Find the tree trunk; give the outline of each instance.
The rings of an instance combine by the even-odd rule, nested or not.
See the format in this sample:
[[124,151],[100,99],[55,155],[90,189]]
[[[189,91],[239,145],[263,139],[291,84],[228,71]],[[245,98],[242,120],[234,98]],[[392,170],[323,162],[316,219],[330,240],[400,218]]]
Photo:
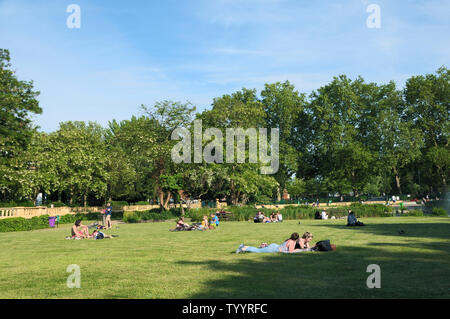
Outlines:
[[170,199],[172,194],[169,192],[168,193],[166,200],[164,204],[165,210],[167,210],[170,208],[168,207]]
[[69,204],[72,205],[73,203],[73,189],[70,193],[70,195]]
[[166,199],[164,199],[164,191],[163,193],[162,189],[158,189],[159,200],[159,204],[161,209],[166,211],[169,210],[168,205],[169,201],[171,197],[171,193],[169,192]]
[[235,166],[232,167],[233,172],[231,182],[230,188],[232,199],[232,205],[236,206],[237,204],[238,199],[235,191],[235,187],[234,178],[233,180],[235,170]]
[[401,187],[401,185],[399,173],[396,167],[394,165],[393,169],[395,177],[396,182],[396,186],[400,195],[402,194]]

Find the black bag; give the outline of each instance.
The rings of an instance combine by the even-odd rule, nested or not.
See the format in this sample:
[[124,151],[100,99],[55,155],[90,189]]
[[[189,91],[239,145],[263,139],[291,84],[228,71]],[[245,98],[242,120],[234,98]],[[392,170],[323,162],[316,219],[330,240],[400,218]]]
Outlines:
[[317,250],[320,251],[332,251],[332,249],[331,245],[330,240],[324,240],[316,243]]

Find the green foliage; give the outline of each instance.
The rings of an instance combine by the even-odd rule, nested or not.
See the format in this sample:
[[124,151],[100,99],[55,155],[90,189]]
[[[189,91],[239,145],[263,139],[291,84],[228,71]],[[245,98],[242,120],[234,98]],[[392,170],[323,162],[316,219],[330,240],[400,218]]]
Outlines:
[[306,187],[306,183],[305,181],[301,179],[295,178],[287,183],[286,187],[288,191],[288,192],[293,198],[297,198],[303,196],[307,191]]
[[165,210],[158,208],[159,209],[154,209],[146,211],[124,212],[122,220],[126,223],[137,223],[143,221],[163,221],[180,217],[181,213],[180,209],[175,209]]
[[129,203],[126,201],[110,201],[110,204],[114,207],[118,207],[129,206]]
[[38,217],[34,217],[30,219],[27,219],[20,217],[1,219],[0,222],[0,232],[26,231],[48,228],[49,226],[48,219],[49,215],[43,215]]
[[[82,213],[70,214],[64,215],[60,217],[60,224],[74,224],[76,220],[91,220],[89,221],[98,220],[102,220],[102,215],[101,213],[93,212],[89,212],[87,213]],[[123,218],[124,213],[122,212],[113,212],[111,216],[111,219],[115,220],[119,220]]]
[[408,211],[405,215],[405,216],[409,216],[422,217],[424,216],[423,210],[412,210]]
[[27,200],[25,201],[20,201],[16,202],[14,201],[4,202],[0,202],[0,208],[18,207],[35,207],[34,203],[31,201]]
[[436,216],[447,217],[448,215],[448,213],[444,208],[436,207],[432,209],[432,216]]
[[57,202],[50,202],[45,206],[50,207],[51,207],[52,204],[53,206],[53,207],[57,208],[58,207],[66,207],[68,206],[64,203],[60,201],[55,201]]
[[35,128],[32,123],[32,115],[42,113],[37,98],[40,92],[34,91],[33,82],[21,81],[17,78],[15,72],[11,67],[9,50],[0,49],[0,157],[0,200],[11,199],[22,199],[24,194],[22,182],[25,181],[21,173],[24,166],[29,170],[32,163],[21,162],[21,158],[31,142],[32,137],[35,132]]
[[149,205],[149,202],[145,201],[139,201],[132,204],[133,205],[137,205],[135,206],[140,205]]
[[[32,82],[19,81],[11,67],[8,50],[0,50],[0,201],[15,201],[3,206],[27,206],[17,202],[36,198],[38,193],[44,193],[54,202],[55,207],[61,207],[63,201],[69,206],[88,205],[89,201],[97,203],[110,199],[118,200],[112,206],[125,206],[124,201],[144,204],[144,200],[151,199],[167,211],[171,199],[179,202],[179,191],[183,190],[187,198],[213,201],[224,198],[233,205],[253,203],[266,204],[279,199],[285,188],[295,198],[307,198],[309,202],[318,198],[323,199],[331,194],[352,195],[351,201],[365,200],[371,196],[412,194],[413,196],[446,191],[450,164],[449,132],[450,90],[450,71],[445,67],[439,68],[436,73],[409,77],[404,90],[399,90],[393,81],[384,84],[368,83],[361,76],[353,80],[342,74],[308,95],[298,92],[290,82],[266,84],[260,94],[254,89],[243,89],[214,99],[211,109],[196,115],[203,123],[203,130],[216,127],[223,132],[228,128],[278,128],[280,132],[279,141],[280,167],[274,175],[261,175],[262,163],[184,163],[175,165],[171,158],[171,152],[176,142],[170,138],[175,129],[183,127],[191,131],[196,108],[189,103],[161,101],[150,107],[142,106],[143,115],[119,122],[112,120],[106,129],[97,124],[73,121],[62,123],[57,131],[51,133],[37,132],[32,124],[31,115],[42,113]],[[355,207],[362,215],[381,214],[381,210]],[[236,218],[245,219],[249,213],[242,210]],[[249,148],[246,142],[245,159],[249,158]],[[204,146],[210,145],[211,140],[204,140]],[[335,214],[343,214],[339,209],[335,209]]]
[[207,215],[209,219],[209,217],[211,213],[215,212],[215,209],[205,208],[201,208],[197,209],[191,209],[187,211],[185,216],[191,219],[192,222],[200,222],[203,220],[203,216]]

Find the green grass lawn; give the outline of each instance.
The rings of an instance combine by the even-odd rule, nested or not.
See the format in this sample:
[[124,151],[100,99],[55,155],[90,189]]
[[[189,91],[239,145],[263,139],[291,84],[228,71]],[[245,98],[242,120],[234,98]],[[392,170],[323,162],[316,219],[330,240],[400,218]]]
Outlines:
[[[368,226],[357,228],[347,228],[344,220],[309,220],[291,221],[275,224],[256,224],[248,222],[223,222],[216,231],[169,232],[168,228],[173,228],[174,222],[138,224],[122,224],[108,233],[120,235],[114,239],[65,241],[70,225],[65,225],[60,228],[28,232],[0,233],[0,298],[240,298],[450,298],[450,218],[391,217],[362,219]],[[315,241],[329,239],[338,246],[336,252],[312,252],[296,254],[234,254],[240,243],[257,246],[262,242],[280,243],[294,231],[301,234],[307,230],[313,233]],[[378,264],[381,268],[381,289],[370,289],[366,287],[367,267],[371,264]],[[69,275],[66,271],[69,264],[78,264],[81,269],[81,289],[67,289],[66,280]],[[399,235],[398,230],[405,230],[405,235]]]

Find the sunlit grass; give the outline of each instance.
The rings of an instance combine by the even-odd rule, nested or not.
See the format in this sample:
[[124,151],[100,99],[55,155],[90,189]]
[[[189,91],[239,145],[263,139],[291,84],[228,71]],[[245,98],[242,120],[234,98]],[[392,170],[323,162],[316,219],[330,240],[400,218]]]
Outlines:
[[[116,239],[71,241],[63,239],[69,232],[70,225],[65,225],[60,228],[28,232],[0,233],[0,298],[450,298],[450,218],[391,217],[363,219],[367,227],[345,228],[345,220],[306,220],[285,222],[276,224],[255,224],[247,222],[223,222],[216,231],[169,232],[175,223],[123,224],[109,232],[120,236]],[[329,239],[337,245],[337,251],[328,253],[276,254],[233,254],[240,243],[257,246],[262,242],[280,243],[294,231],[301,234],[306,231],[313,232],[314,240]],[[76,264],[81,267],[81,289],[70,289],[66,287],[67,265]],[[366,271],[368,264],[379,264],[381,268],[381,289],[367,289],[366,280],[369,275]],[[401,229],[405,231],[404,236],[397,233]]]

